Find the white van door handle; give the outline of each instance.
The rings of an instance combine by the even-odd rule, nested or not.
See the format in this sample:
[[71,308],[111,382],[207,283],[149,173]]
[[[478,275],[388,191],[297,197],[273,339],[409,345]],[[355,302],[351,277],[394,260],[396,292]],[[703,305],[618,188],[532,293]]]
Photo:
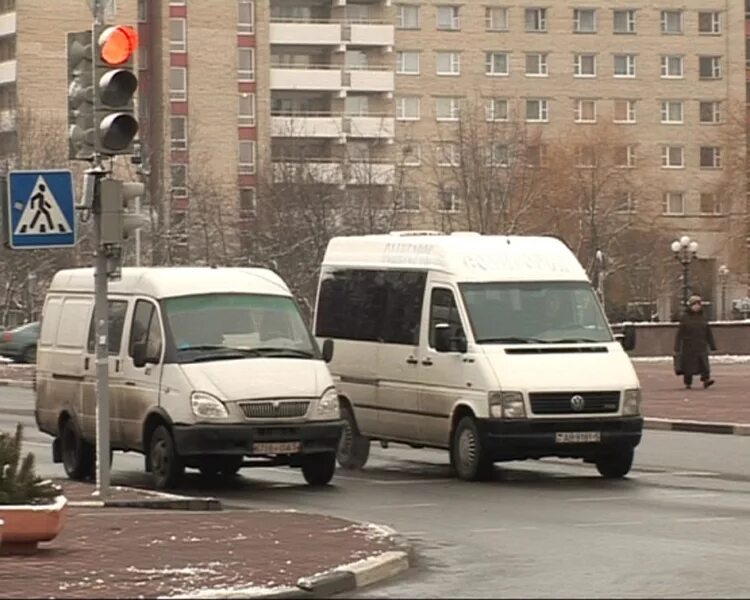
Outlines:
[[429,358],[427,358],[422,361],[422,365],[427,366],[432,366],[433,364],[432,360]]
[[406,363],[409,364],[418,364],[418,360],[414,357],[413,356],[409,356],[406,360]]

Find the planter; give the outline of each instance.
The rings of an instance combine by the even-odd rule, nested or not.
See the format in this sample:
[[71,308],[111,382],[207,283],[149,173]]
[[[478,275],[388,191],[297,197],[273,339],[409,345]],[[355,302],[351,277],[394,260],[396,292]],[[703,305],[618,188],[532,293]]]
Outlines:
[[38,543],[52,540],[59,534],[64,524],[67,514],[67,498],[61,495],[55,498],[54,503],[42,505],[0,505],[0,555],[15,554],[29,554],[36,551]]

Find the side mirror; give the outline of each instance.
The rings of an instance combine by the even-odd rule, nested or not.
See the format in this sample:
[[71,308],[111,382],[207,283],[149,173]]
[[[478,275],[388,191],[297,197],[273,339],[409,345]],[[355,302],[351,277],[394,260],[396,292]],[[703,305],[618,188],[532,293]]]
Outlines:
[[625,325],[621,334],[617,335],[616,337],[620,342],[625,351],[631,351],[635,348],[636,344],[636,329],[634,325]]
[[450,325],[447,323],[437,323],[434,327],[435,337],[434,335],[435,343],[435,349],[439,352],[448,352],[451,350],[450,335]]
[[146,342],[135,342],[133,346],[133,363],[136,368],[141,368],[146,366],[147,362],[147,351]]
[[326,363],[330,363],[333,357],[334,353],[334,343],[332,339],[327,339],[323,342],[322,349],[322,358]]

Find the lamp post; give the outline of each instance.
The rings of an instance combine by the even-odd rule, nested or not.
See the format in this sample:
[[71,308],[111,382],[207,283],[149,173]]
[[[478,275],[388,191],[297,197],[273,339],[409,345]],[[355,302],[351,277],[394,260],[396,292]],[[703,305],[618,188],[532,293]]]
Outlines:
[[698,248],[698,243],[687,235],[683,235],[680,239],[672,242],[670,247],[675,257],[682,265],[682,302],[683,306],[687,305],[689,290],[689,283],[688,279],[689,271],[689,265],[696,256]]
[[721,319],[724,320],[726,319],[726,289],[729,277],[730,272],[727,266],[722,264],[718,270],[718,277],[720,285],[721,293]]

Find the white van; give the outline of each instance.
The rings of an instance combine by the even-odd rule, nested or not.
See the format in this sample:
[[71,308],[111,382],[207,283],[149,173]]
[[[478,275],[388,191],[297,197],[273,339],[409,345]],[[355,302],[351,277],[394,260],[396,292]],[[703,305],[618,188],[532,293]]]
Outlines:
[[[124,268],[121,280],[109,285],[109,382],[111,442],[113,450],[136,451],[146,455],[146,466],[161,489],[177,486],[186,466],[211,476],[232,476],[243,466],[288,465],[301,468],[309,485],[326,485],[335,473],[335,453],[342,431],[337,394],[323,357],[282,278],[267,269],[238,268]],[[55,437],[53,448],[54,461],[63,463],[68,476],[75,479],[91,477],[95,464],[96,410],[96,379],[94,321],[94,270],[74,269],[57,272],[46,295],[38,349],[36,415],[39,429]],[[323,352],[330,354],[333,348],[328,344]]]
[[448,449],[453,467],[462,479],[473,480],[487,476],[494,462],[554,456],[579,458],[594,463],[603,477],[624,477],[629,471],[642,434],[641,393],[638,378],[623,346],[631,349],[635,341],[631,328],[622,344],[615,339],[586,274],[573,253],[558,238],[486,236],[473,233],[438,234],[399,232],[391,234],[333,238],[327,248],[320,278],[314,328],[318,340],[335,340],[337,352],[329,366],[340,394],[345,429],[338,455],[341,466],[360,469],[368,458],[370,440]]

